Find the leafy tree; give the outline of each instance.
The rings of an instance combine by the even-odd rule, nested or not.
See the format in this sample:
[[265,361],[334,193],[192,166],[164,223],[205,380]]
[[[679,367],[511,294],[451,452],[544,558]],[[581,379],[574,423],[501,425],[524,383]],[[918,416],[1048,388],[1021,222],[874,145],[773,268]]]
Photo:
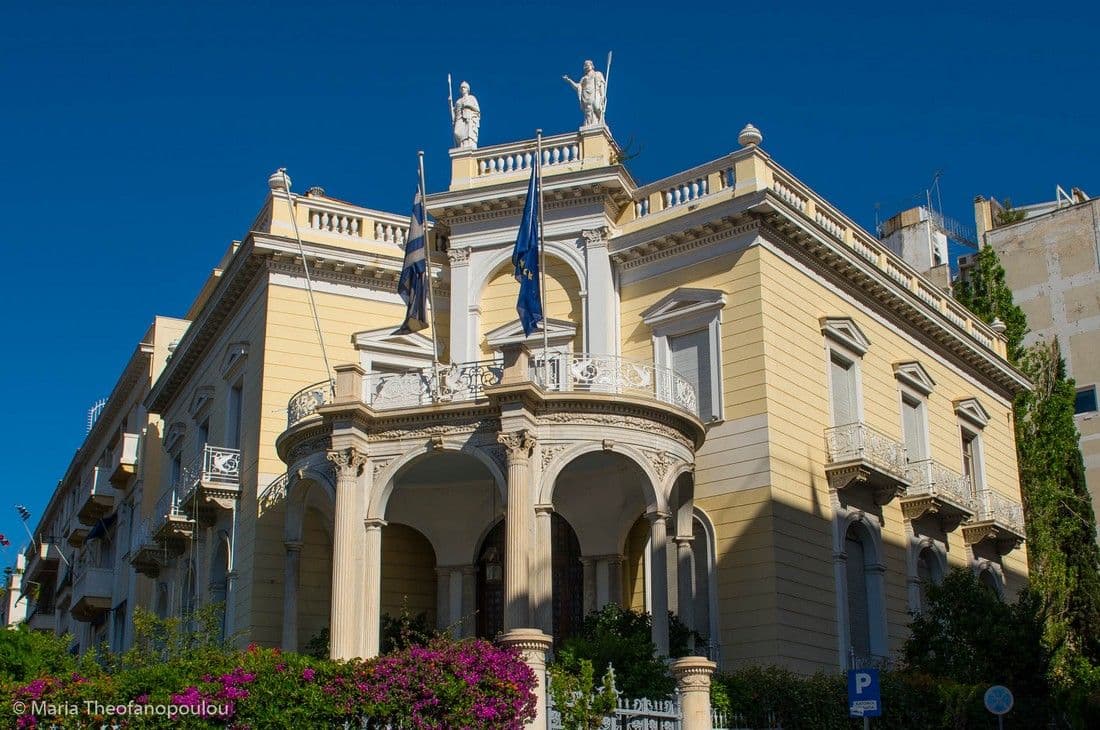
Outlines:
[[1026,318],[1014,302],[995,251],[987,244],[980,249],[974,269],[955,288],[956,298],[989,323],[996,317],[1005,323],[1009,358],[1034,382],[1033,390],[1017,394],[1014,404],[1015,428],[1030,569],[1030,580],[1043,620],[1044,649],[1050,654],[1049,680],[1063,691],[1095,691],[1088,688],[1100,687],[1100,552],[1096,544],[1095,517],[1086,487],[1078,434],[1074,421],[1074,382],[1067,378],[1057,341],[1024,347],[1023,339],[1028,330]]
[[1027,216],[1025,211],[1015,209],[1012,204],[1010,199],[1006,198],[1003,203],[1002,208],[995,216],[997,226],[1011,224],[1022,220]]
[[1014,304],[1012,293],[1005,281],[1005,272],[994,249],[988,244],[984,244],[977,253],[974,265],[965,278],[959,278],[954,287],[954,297],[989,324],[999,318],[1005,325],[1009,360],[1015,364],[1022,354],[1023,339],[1028,332],[1026,317],[1021,309]]
[[56,636],[49,633],[33,631],[25,624],[20,624],[10,630],[0,630],[0,682],[13,681],[25,681],[46,674],[62,674],[76,671],[80,662],[68,652],[68,646],[72,640],[72,635]]
[[651,636],[651,620],[649,614],[632,611],[609,603],[598,611],[593,611],[586,616],[577,635],[565,640],[556,652],[555,664],[569,674],[580,675],[582,661],[591,661],[594,671],[602,675],[610,668],[614,669],[618,689],[627,698],[663,699],[671,696],[675,689],[675,683],[663,659],[657,656]]
[[597,730],[616,707],[618,696],[615,685],[614,670],[609,667],[605,673],[600,688],[595,687],[594,672],[592,662],[582,658],[579,662],[579,672],[575,674],[566,670],[560,665],[550,666],[550,681],[549,690],[555,707],[561,715],[562,727],[568,730]]

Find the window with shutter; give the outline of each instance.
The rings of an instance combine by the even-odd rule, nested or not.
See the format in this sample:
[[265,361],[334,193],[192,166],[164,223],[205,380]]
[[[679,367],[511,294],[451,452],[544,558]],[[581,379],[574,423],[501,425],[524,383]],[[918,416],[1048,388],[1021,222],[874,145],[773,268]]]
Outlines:
[[686,334],[668,337],[668,342],[671,355],[671,366],[673,371],[688,381],[695,390],[697,396],[698,414],[704,422],[709,421],[713,415],[713,403],[711,391],[711,357],[709,349],[709,334],[707,330],[698,330]]
[[852,363],[841,360],[838,356],[834,355],[830,361],[831,391],[833,418],[834,425],[840,426],[858,421],[855,402],[855,369]]
[[857,662],[868,659],[870,655],[870,637],[868,595],[864,545],[858,534],[850,530],[845,539],[848,599],[849,634],[851,647]]
[[927,448],[925,436],[925,419],[924,404],[908,397],[902,397],[902,417],[905,444],[910,462],[922,460],[927,458]]

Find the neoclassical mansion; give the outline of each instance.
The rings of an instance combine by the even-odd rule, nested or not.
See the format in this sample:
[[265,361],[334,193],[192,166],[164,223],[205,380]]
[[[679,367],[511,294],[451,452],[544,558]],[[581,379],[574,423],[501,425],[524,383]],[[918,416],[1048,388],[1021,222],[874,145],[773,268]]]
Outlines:
[[151,332],[45,512],[24,579],[42,583],[38,628],[75,631],[82,649],[102,640],[124,649],[133,605],[176,616],[211,602],[226,602],[225,631],[248,641],[300,650],[327,637],[333,657],[372,656],[380,650],[382,617],[408,611],[458,635],[567,637],[587,612],[612,602],[652,613],[654,643],[667,653],[669,611],[699,634],[695,649],[726,666],[772,662],[806,672],[888,657],[899,649],[926,585],[954,567],[968,567],[1002,595],[1016,591],[1028,574],[1010,400],[1028,381],[1007,362],[1003,328],[988,326],[772,159],[751,124],[728,155],[644,185],[634,180],[606,126],[543,138],[547,332],[525,337],[517,320],[511,255],[535,152],[535,140],[451,150],[451,184],[428,196],[436,332],[396,334],[405,309],[396,292],[409,216],[351,205],[315,188],[296,194],[283,174],[271,175],[266,201],[243,239],[231,247],[183,320],[164,320]]

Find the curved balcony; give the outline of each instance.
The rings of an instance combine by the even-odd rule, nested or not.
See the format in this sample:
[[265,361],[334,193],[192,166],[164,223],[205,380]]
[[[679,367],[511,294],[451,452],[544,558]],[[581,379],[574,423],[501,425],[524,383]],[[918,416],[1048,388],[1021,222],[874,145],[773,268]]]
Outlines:
[[287,429],[314,414],[318,407],[330,402],[332,397],[334,388],[333,381],[325,380],[308,386],[295,393],[288,401],[287,416],[288,416]]
[[904,445],[859,421],[826,429],[825,434],[828,461],[825,470],[831,489],[839,491],[865,486],[871,488],[876,504],[885,504],[905,492],[909,485],[908,462]]
[[529,378],[545,390],[557,392],[586,392],[627,395],[655,400],[671,405],[694,415],[698,412],[697,396],[691,383],[670,368],[610,355],[583,353],[553,355],[547,360],[533,360],[529,370]]
[[219,509],[230,510],[240,494],[240,450],[206,444],[197,460],[182,471],[177,487],[181,511],[205,525],[213,524],[216,517],[215,511]]
[[942,464],[931,459],[910,462],[906,468],[910,484],[900,502],[904,516],[911,520],[917,519],[927,513],[937,515],[944,530],[950,532],[962,522],[975,514],[976,507],[970,478],[952,471]]

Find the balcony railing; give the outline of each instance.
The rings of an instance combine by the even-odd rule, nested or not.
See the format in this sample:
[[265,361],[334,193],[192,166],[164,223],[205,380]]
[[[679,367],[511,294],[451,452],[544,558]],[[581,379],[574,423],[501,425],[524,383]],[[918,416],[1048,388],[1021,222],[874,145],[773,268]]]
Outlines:
[[972,513],[976,511],[973,491],[970,478],[953,471],[942,464],[931,459],[925,459],[908,464],[907,468],[910,484],[906,491],[906,497],[943,497]]
[[904,445],[892,438],[867,426],[861,422],[855,422],[826,429],[825,434],[829,461],[833,464],[860,461],[865,462],[900,479],[906,479],[908,463]]
[[296,393],[289,399],[287,412],[288,416],[287,428],[289,428],[297,423],[314,414],[318,407],[330,402],[333,392],[333,383],[330,379],[306,387]]
[[502,383],[503,365],[494,360],[468,362],[410,371],[405,373],[370,373],[364,379],[364,402],[376,410],[386,410],[441,403],[476,400],[485,396],[484,388]]
[[977,497],[978,509],[977,521],[990,521],[1003,526],[1022,537],[1025,533],[1025,525],[1023,511],[1021,504],[987,487],[979,490]]
[[77,516],[81,523],[92,526],[111,509],[114,503],[115,493],[114,488],[109,480],[109,469],[97,466],[92,469],[80,491],[77,506]]
[[693,414],[698,413],[698,403],[695,390],[691,383],[670,368],[609,355],[600,355],[585,353],[569,353],[550,357],[548,364],[538,358],[532,361],[529,378],[546,390],[558,392],[592,392],[628,395],[658,400]]
[[114,570],[107,568],[81,566],[75,573],[73,581],[71,614],[78,620],[87,621],[97,615],[110,609],[112,601],[112,592],[114,576]]

